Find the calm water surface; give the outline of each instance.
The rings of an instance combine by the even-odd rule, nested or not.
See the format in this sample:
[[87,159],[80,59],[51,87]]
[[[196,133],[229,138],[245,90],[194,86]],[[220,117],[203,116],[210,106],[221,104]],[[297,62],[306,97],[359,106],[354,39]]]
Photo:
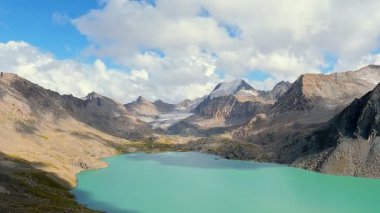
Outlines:
[[274,212],[341,213],[354,213],[380,212],[380,180],[326,175],[278,165],[240,161],[226,160],[213,155],[190,152],[183,153],[167,152],[168,153],[151,154],[137,153],[118,156],[104,160],[109,163],[109,167],[103,169],[83,172],[78,175],[78,186],[72,190],[79,202],[91,208],[116,213],[132,212],[145,213],[195,213],[199,212],[216,213],[222,213],[255,212],[259,213]]

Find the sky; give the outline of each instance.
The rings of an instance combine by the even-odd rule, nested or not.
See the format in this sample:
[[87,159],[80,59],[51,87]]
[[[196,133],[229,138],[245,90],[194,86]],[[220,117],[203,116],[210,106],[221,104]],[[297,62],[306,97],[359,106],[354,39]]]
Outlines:
[[278,82],[283,80],[292,82],[303,73],[326,73],[355,70],[369,64],[380,64],[380,1],[373,0],[238,0],[78,0],[0,0],[0,71],[13,72],[45,87],[63,93],[82,97],[90,92],[95,91],[123,103],[131,101],[141,95],[151,100],[159,99],[174,103],[184,99],[192,99],[209,93],[219,82],[237,79],[244,79],[257,89],[269,90]]

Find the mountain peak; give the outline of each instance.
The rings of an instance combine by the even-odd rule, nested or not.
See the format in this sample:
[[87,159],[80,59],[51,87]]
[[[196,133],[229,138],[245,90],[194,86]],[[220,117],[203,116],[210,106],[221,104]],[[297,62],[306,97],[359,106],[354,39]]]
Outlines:
[[101,98],[104,97],[100,94],[93,91],[89,93],[85,98],[85,99],[90,100],[92,100],[97,98]]
[[166,103],[160,99],[159,99],[155,101],[154,100],[154,104],[161,104]]
[[290,85],[291,83],[287,81],[282,81],[278,82],[275,86],[276,87],[277,86],[286,85]]
[[380,65],[370,64],[366,66],[360,69],[360,70],[373,69],[380,69]]
[[253,90],[255,89],[243,80],[242,79],[238,79],[232,81],[219,83],[214,89],[211,93],[210,96],[212,98],[232,95],[243,89],[246,90]]
[[283,89],[287,89],[285,90],[289,89],[292,84],[293,83],[291,83],[287,81],[282,81],[278,83],[273,87],[272,91],[282,90]]
[[139,96],[136,100],[137,103],[141,103],[150,102],[142,96]]
[[274,98],[277,99],[281,97],[291,86],[292,84],[290,82],[286,81],[282,81],[278,83],[273,87],[273,88],[271,92]]

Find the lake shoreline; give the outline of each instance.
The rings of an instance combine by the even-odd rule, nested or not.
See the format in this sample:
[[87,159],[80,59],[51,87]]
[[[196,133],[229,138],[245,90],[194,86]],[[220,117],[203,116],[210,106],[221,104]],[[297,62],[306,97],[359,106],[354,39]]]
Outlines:
[[[106,160],[114,166],[101,170],[81,173],[79,178],[82,182],[76,190],[97,190],[102,187],[109,192],[114,192],[111,185],[101,186],[107,180],[99,179],[108,176],[113,177],[113,181],[117,187],[124,184],[131,192],[130,196],[141,191],[143,197],[150,194],[144,193],[147,188],[150,191],[154,188],[155,193],[165,190],[165,194],[172,195],[176,193],[187,194],[185,190],[193,190],[190,188],[186,188],[183,184],[177,185],[174,179],[180,179],[182,182],[193,181],[193,178],[185,179],[193,174],[198,174],[194,177],[196,181],[199,177],[202,182],[194,182],[189,186],[197,185],[205,182],[202,186],[195,191],[205,189],[205,194],[213,192],[207,192],[207,188],[215,184],[223,186],[222,188],[209,188],[218,192],[216,195],[208,195],[211,204],[205,203],[200,204],[215,207],[212,204],[218,196],[226,197],[231,194],[253,192],[257,189],[261,193],[272,190],[276,191],[281,190],[282,194],[293,193],[285,190],[297,190],[305,189],[306,198],[300,195],[298,190],[295,199],[291,200],[297,204],[294,208],[305,208],[303,199],[305,199],[309,196],[314,196],[314,193],[333,193],[331,197],[340,197],[341,200],[336,202],[343,204],[355,198],[362,196],[360,201],[354,200],[358,204],[355,208],[363,207],[371,209],[366,212],[375,212],[371,206],[367,205],[369,203],[366,199],[377,199],[375,198],[364,198],[367,191],[373,191],[374,187],[367,187],[368,184],[373,184],[375,188],[380,188],[380,181],[373,179],[362,178],[324,174],[292,167],[270,163],[262,163],[239,160],[230,161],[215,155],[196,152],[169,152],[160,153],[133,153],[111,157]],[[322,198],[322,205],[318,205],[320,209],[330,209],[332,204],[330,199]],[[264,182],[254,179],[258,175],[262,175],[267,173],[271,174],[267,177],[273,182],[266,183],[267,179],[265,175]],[[232,179],[224,176],[230,176],[235,173],[233,171],[237,172],[239,178],[244,178],[244,181],[232,181]],[[141,178],[150,177],[148,174],[155,174],[154,179],[147,179],[141,180],[143,185],[134,188],[134,184],[138,184]],[[350,187],[355,192],[352,197],[343,196]],[[126,207],[133,209],[140,209],[138,204],[132,202]],[[244,196],[247,199],[252,196],[256,199],[263,199],[260,195],[248,194]],[[211,179],[199,175],[204,172],[212,174]],[[255,190],[249,190],[245,188],[249,186],[247,183],[254,185]],[[340,211],[332,211],[335,212],[346,212],[344,206],[338,206]],[[90,196],[100,196],[104,198],[103,192],[99,192]],[[223,191],[228,186],[236,192],[231,192]],[[96,181],[100,181],[95,188],[90,186]],[[167,183],[167,175],[175,177]],[[305,179],[297,180],[299,174],[302,177],[311,177]],[[286,184],[292,184],[288,188],[280,189]],[[161,211],[171,205],[163,204]],[[84,203],[83,197],[76,200],[80,203]],[[98,197],[96,202],[98,206],[102,198]],[[264,188],[255,188],[264,183]],[[224,180],[229,180],[225,183],[217,183]],[[121,199],[126,195],[115,196]],[[95,208],[89,204],[89,207],[96,209],[103,209],[101,208]],[[120,175],[126,171],[127,176]],[[172,198],[168,197],[163,200],[171,200]],[[194,170],[194,173],[188,173],[187,170],[191,171]],[[242,183],[244,188],[238,189]],[[288,176],[293,173],[297,176]],[[86,179],[94,177],[91,181]],[[254,176],[249,179],[249,174]],[[289,208],[288,204],[282,204]],[[238,188],[234,189],[236,183]],[[136,201],[135,197],[130,199]],[[178,175],[175,171],[181,172]],[[359,190],[358,195],[354,194]],[[275,199],[282,199],[281,196]],[[145,164],[149,168],[144,168]],[[100,173],[102,176],[95,175]],[[144,201],[149,202],[148,198]],[[155,205],[153,201],[152,208]],[[346,181],[349,185],[345,185]],[[238,202],[242,202],[240,198]],[[314,204],[314,200],[310,205]],[[118,180],[123,182],[118,183]],[[121,163],[115,164],[117,162]],[[265,188],[270,187],[270,189]]]

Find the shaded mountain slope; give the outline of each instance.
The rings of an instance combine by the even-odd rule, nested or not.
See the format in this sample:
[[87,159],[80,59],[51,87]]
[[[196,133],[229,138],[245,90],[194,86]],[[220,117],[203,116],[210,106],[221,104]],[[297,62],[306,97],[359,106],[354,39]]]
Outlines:
[[74,196],[65,188],[51,179],[58,180],[60,182],[66,182],[54,174],[45,172],[39,169],[36,169],[41,163],[34,162],[34,163],[10,157],[0,153],[0,212],[15,213],[44,212],[98,212],[87,209],[83,206],[77,203]]
[[[75,185],[75,174],[85,169],[102,167],[106,164],[98,159],[113,155],[118,152],[114,148],[129,141],[127,141],[107,134],[83,122],[76,119],[65,107],[60,104],[64,98],[57,93],[42,88],[13,74],[4,74],[0,79],[0,89],[1,93],[0,102],[0,149],[3,154],[27,161],[31,163],[42,162],[37,169],[39,169],[56,174],[56,176],[68,183],[65,187],[69,187]],[[79,100],[78,104],[85,106],[85,101],[67,96],[72,100]]]
[[380,138],[376,135],[380,130],[380,83],[375,89],[359,99],[355,99],[352,103],[339,114],[332,119],[319,130],[310,135],[306,140],[306,144],[303,149],[305,156],[297,160],[294,165],[309,169],[320,171],[328,173],[358,176],[373,177],[380,177]]
[[13,74],[4,74],[1,82],[4,91],[10,92],[10,94],[19,99],[23,98],[35,116],[42,117],[49,116],[56,119],[67,118],[71,117],[90,126],[113,135],[130,139],[140,139],[151,133],[150,127],[145,123],[140,121],[130,113],[120,104],[110,99],[95,93],[91,93],[84,99],[80,99],[70,95],[60,95],[59,93],[49,90],[43,88]]
[[[373,89],[380,80],[380,67],[371,65],[355,71],[343,72],[326,75],[318,74],[307,74],[303,75],[297,79],[286,93],[280,97],[270,110],[254,117],[245,125],[236,130],[232,133],[236,140],[265,142],[269,146],[278,149],[282,146],[287,146],[287,141],[292,142],[286,138],[293,138],[297,135],[303,135],[318,128],[318,126],[328,121],[343,110],[349,104],[356,98],[360,97]],[[273,136],[268,137],[268,133]],[[267,139],[274,138],[272,140]]]

